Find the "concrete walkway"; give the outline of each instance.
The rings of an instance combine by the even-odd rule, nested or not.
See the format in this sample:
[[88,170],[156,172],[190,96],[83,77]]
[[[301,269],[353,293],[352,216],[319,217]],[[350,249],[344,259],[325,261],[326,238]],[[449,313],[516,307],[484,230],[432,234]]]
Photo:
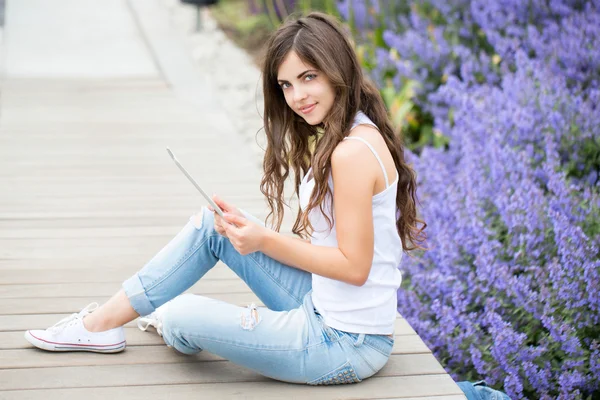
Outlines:
[[6,8],[6,52],[5,73],[11,77],[46,78],[50,77],[61,78],[101,78],[158,77],[157,69],[136,26],[132,24],[130,11],[125,2],[117,0],[105,0],[99,7],[98,2],[90,0],[64,0],[58,1],[30,0],[8,1]]
[[[32,348],[23,338],[24,329],[43,329],[94,301],[104,302],[176,234],[204,202],[176,168],[164,149],[168,145],[205,187],[263,219],[267,211],[259,189],[261,152],[253,137],[261,123],[256,104],[262,102],[250,92],[259,79],[257,68],[213,26],[200,34],[191,34],[193,12],[171,1],[145,0],[92,2],[88,0],[9,0],[3,37],[0,112],[0,399],[47,399],[244,398],[434,398],[440,400],[464,399],[461,392],[409,325],[399,316],[396,325],[396,342],[390,363],[376,376],[358,385],[335,387],[311,387],[275,382],[206,352],[189,357],[168,349],[156,334],[138,331],[134,323],[126,324],[127,350],[114,355],[83,353],[51,353]],[[225,265],[219,264],[188,291],[243,305],[260,301]],[[284,230],[291,226],[290,212]]]

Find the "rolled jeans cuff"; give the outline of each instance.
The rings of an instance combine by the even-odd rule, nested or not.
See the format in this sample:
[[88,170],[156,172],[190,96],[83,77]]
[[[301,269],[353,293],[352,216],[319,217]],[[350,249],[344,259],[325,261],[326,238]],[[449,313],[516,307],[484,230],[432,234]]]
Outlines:
[[122,286],[129,300],[131,305],[136,312],[141,316],[150,315],[155,309],[155,308],[150,301],[147,296],[144,288],[137,273],[131,277],[124,282]]

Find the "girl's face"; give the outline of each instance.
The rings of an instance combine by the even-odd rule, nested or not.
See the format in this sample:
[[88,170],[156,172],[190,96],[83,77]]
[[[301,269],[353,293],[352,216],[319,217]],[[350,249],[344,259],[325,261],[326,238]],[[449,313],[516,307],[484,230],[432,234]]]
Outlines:
[[326,75],[311,65],[304,63],[294,51],[290,51],[286,56],[279,68],[277,77],[279,85],[283,92],[287,104],[294,112],[300,116],[310,125],[318,125],[323,121],[331,109],[335,99],[335,91]]

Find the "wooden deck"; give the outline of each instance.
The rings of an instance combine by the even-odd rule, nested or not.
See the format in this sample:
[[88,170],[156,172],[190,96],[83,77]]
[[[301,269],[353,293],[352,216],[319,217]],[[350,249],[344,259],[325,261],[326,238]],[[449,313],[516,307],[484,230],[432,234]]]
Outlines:
[[[261,218],[267,214],[259,187],[261,169],[253,138],[243,138],[227,125],[228,114],[208,98],[195,103],[182,100],[187,94],[177,93],[164,79],[150,77],[125,79],[5,79],[0,85],[0,399],[130,399],[245,398],[378,399],[385,398],[457,400],[466,398],[406,321],[399,317],[396,323],[396,341],[391,359],[380,373],[358,385],[312,387],[276,382],[208,353],[188,357],[166,347],[157,334],[139,331],[133,322],[126,326],[127,350],[111,355],[84,353],[52,353],[32,348],[22,335],[26,329],[43,329],[94,301],[102,303],[120,288],[121,283],[135,272],[166,244],[204,203],[168,157],[164,147],[170,146],[194,176],[207,188]],[[225,265],[219,265],[188,291],[210,296],[241,305],[260,301]]]

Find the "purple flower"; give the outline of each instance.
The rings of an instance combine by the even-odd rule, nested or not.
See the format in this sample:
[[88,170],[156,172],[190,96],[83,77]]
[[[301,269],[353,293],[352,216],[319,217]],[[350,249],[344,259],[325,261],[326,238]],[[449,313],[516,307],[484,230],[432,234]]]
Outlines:
[[[417,174],[422,218],[428,223],[429,251],[405,259],[400,267],[405,281],[398,295],[398,309],[455,378],[477,375],[516,398],[574,398],[599,395],[599,342],[594,338],[600,336],[600,164],[595,157],[600,153],[600,52],[594,50],[600,47],[600,2],[561,0],[504,1],[464,0],[417,0],[391,14],[387,0],[380,4],[386,18],[367,19],[361,30],[380,30],[385,46],[373,50],[375,67],[369,73],[381,85],[392,82],[398,90],[408,81],[416,82],[418,89],[414,102],[434,119],[434,130],[451,140],[447,148],[424,147],[417,153],[406,153]],[[373,10],[368,1],[363,2],[365,9]]]

